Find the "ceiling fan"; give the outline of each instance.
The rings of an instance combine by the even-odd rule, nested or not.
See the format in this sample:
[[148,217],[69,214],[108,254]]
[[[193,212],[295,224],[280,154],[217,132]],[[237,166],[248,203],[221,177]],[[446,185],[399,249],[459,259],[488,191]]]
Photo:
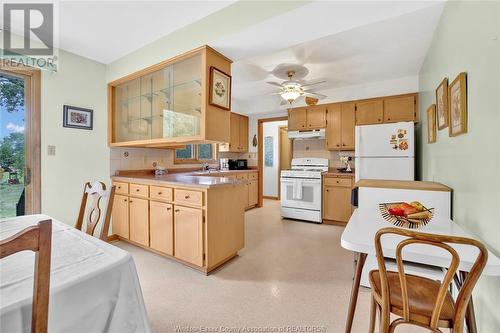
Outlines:
[[[299,97],[310,97],[318,99],[322,99],[328,96],[308,91],[312,86],[320,84],[327,81],[320,81],[308,83],[303,83],[293,77],[297,75],[297,69],[293,68],[286,71],[287,80],[281,83],[275,82],[266,82],[269,84],[279,87],[280,91],[272,94],[275,95],[280,95],[283,100],[279,105],[293,104]],[[303,68],[298,68],[299,76],[303,76],[307,75],[308,71],[304,66],[299,66]]]

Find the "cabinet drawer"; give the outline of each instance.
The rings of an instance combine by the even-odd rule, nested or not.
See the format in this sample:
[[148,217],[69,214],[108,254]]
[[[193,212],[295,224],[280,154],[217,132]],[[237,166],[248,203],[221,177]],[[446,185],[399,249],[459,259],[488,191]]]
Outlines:
[[175,202],[178,203],[182,204],[183,203],[191,205],[199,206],[203,206],[203,192],[194,191],[181,189],[174,189],[174,192]]
[[130,184],[130,195],[132,196],[143,197],[147,198],[149,195],[149,189],[148,185],[134,184]]
[[258,173],[254,172],[248,174],[248,179],[250,180],[254,180],[258,179]]
[[247,176],[247,174],[245,173],[239,173],[237,174],[236,175],[236,179],[240,179],[244,180],[248,179]]
[[116,186],[115,191],[116,194],[128,194],[129,186],[129,184],[128,183],[120,182],[113,182],[113,185]]
[[330,178],[325,178],[324,183],[325,186],[334,186],[347,187],[351,187],[351,179],[349,178],[340,178],[332,177],[334,178],[328,177]]
[[173,192],[172,188],[157,186],[150,186],[149,191],[150,189],[150,198],[153,199],[165,201],[172,201],[173,199]]

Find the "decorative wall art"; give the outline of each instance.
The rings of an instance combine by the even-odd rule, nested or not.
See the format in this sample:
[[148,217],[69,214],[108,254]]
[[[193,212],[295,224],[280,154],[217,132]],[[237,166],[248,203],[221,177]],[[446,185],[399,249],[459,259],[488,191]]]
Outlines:
[[467,133],[467,96],[466,77],[466,73],[462,72],[456,77],[450,85],[448,91],[448,100],[450,108],[449,121],[449,137],[456,136],[462,134]]
[[271,136],[266,136],[264,139],[264,150],[265,166],[268,167],[273,167],[273,162],[274,148],[273,137]]
[[214,67],[210,67],[210,80],[209,87],[210,85],[209,98],[209,104],[213,105],[226,110],[230,110],[231,106],[231,76],[221,71]]
[[84,108],[77,107],[65,105],[63,107],[63,127],[80,129],[93,130],[93,110]]
[[436,106],[437,105],[433,104],[427,109],[427,131],[428,143],[432,143],[436,142],[437,131],[436,120]]
[[436,96],[436,101],[437,121],[438,129],[440,130],[448,127],[449,114],[448,93],[448,79],[445,77],[437,88],[435,92]]

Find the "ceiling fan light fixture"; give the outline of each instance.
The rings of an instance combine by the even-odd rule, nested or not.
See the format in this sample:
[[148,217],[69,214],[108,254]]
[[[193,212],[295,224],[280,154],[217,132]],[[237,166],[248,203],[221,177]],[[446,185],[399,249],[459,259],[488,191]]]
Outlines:
[[283,87],[282,90],[281,96],[285,101],[286,99],[289,103],[293,103],[292,102],[303,94],[303,89],[301,89],[300,85],[292,84]]

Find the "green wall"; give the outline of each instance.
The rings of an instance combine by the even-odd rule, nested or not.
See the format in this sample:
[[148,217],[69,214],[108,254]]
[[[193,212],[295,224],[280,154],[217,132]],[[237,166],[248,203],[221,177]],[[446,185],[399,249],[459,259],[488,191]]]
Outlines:
[[[64,51],[59,50],[59,64],[57,72],[42,71],[41,84],[41,188],[42,212],[70,225],[74,225],[77,218],[83,190],[84,182],[100,180],[110,185],[109,170],[109,149],[107,145],[107,113],[106,98],[105,65]],[[93,109],[93,130],[72,129],[63,127],[63,108],[64,104]],[[47,145],[56,145],[56,156],[47,156]]]
[[[499,132],[500,126],[500,54],[499,50],[500,20],[500,2],[466,1],[449,1],[446,5],[420,73],[419,83],[421,123],[418,130],[418,176],[423,180],[433,180],[453,187],[453,219],[485,242],[496,255],[500,256],[500,140]],[[426,108],[435,102],[434,90],[445,76],[451,82],[461,71],[468,72],[468,133],[457,137],[449,138],[447,129],[438,131],[437,142],[433,144],[427,144],[426,127]],[[500,277],[487,277],[483,276],[474,292],[476,312],[480,332],[489,333],[500,332]]]

